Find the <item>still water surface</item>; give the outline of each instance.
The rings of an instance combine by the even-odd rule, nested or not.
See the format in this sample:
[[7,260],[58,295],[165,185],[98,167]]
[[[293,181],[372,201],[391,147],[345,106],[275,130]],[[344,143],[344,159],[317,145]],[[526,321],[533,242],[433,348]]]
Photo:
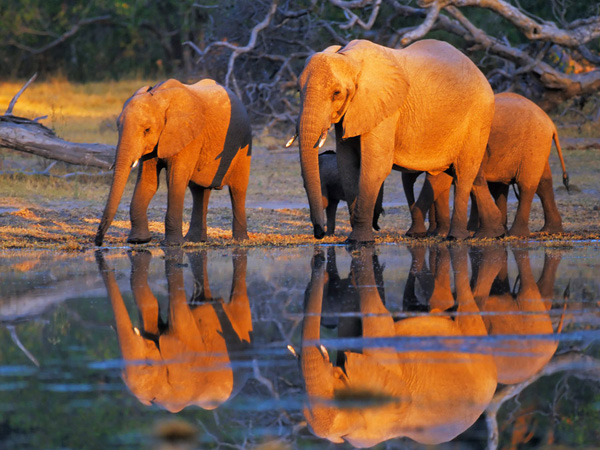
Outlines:
[[310,246],[278,249],[146,250],[113,249],[76,254],[36,251],[3,251],[0,255],[0,448],[159,448],[176,442],[188,448],[326,448],[342,442],[341,447],[416,448],[431,444],[457,448],[594,447],[600,442],[600,244],[586,243],[545,247],[532,243],[506,246],[386,245],[352,251],[340,246]]

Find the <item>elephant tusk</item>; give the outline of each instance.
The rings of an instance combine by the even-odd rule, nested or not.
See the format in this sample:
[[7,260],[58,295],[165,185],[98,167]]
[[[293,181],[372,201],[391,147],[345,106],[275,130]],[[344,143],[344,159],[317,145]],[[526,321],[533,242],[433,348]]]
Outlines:
[[139,159],[135,161],[134,162],[131,167],[132,169],[136,167],[138,165],[139,161]]
[[289,139],[285,145],[286,148],[289,148],[295,141],[298,135],[296,134]]
[[142,335],[141,334],[138,328],[137,327],[133,327],[133,329],[134,333],[138,336]]
[[322,148],[326,140],[327,136],[327,130],[325,130],[321,135],[319,140],[318,143],[318,147],[319,149]]
[[112,163],[108,170],[113,170],[115,168],[115,164],[113,161],[113,165]]
[[319,349],[324,359],[328,362],[330,361],[329,355],[327,350],[324,345],[321,344],[319,347]]
[[287,345],[287,348],[292,354],[296,359],[299,359],[299,357],[295,349],[291,345]]

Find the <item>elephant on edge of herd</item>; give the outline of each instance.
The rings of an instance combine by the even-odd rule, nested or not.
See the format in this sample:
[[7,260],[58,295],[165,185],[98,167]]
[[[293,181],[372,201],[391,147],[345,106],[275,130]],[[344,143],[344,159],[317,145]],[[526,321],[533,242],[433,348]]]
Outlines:
[[189,187],[194,198],[189,231],[184,239],[194,242],[207,240],[206,217],[210,190],[229,186],[233,215],[233,238],[241,240],[248,238],[245,208],[245,200],[251,161],[251,132],[250,123],[243,103],[230,91],[209,78],[190,85],[185,85],[172,78],[151,88],[144,86],[126,101],[117,122],[119,134],[112,185],[95,239],[95,245],[101,246],[118,207],[131,169],[139,163],[140,167],[130,208],[131,230],[127,242],[132,243],[145,243],[151,240],[148,224],[147,208],[158,188],[160,171],[167,170],[168,200],[165,222],[165,245],[178,245],[183,243],[182,226],[185,190]]
[[[553,122],[543,110],[526,98],[517,94],[505,92],[495,95],[495,113],[485,156],[482,163],[482,171],[502,216],[502,223],[510,236],[528,237],[530,233],[528,222],[534,194],[538,194],[543,207],[545,223],[541,231],[549,233],[563,233],[562,220],[555,201],[552,183],[552,175],[548,160],[554,139],[563,174],[563,184],[569,190],[569,181],[556,128]],[[412,237],[420,237],[426,234],[446,235],[450,229],[449,196],[452,180],[449,176],[442,174],[435,176],[428,174],[422,190],[416,203],[414,199],[413,186],[418,174],[403,174],[403,185],[411,211],[412,223],[406,234]],[[520,193],[517,212],[511,228],[507,229],[507,198],[510,184],[517,184]],[[476,231],[478,223],[477,204],[473,201],[468,229]],[[424,218],[429,210],[430,230],[426,233]]]

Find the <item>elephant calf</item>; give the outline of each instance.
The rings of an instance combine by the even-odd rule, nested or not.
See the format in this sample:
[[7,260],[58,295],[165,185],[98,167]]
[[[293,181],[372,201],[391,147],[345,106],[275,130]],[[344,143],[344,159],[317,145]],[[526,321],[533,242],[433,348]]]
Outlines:
[[[335,231],[336,214],[338,205],[340,201],[346,201],[338,169],[336,153],[332,149],[319,154],[319,169],[323,206],[326,212],[327,222],[327,228],[326,235],[334,235]],[[378,223],[379,216],[385,211],[382,206],[383,194],[383,186],[382,184],[375,206],[372,225],[375,230],[380,230]]]
[[210,190],[228,186],[233,210],[233,239],[247,239],[245,200],[250,170],[251,150],[251,129],[246,110],[240,100],[230,91],[212,80],[204,79],[192,85],[186,85],[172,78],[151,88],[147,86],[140,88],[125,104],[117,122],[119,134],[111,189],[95,239],[95,244],[100,246],[117,210],[131,169],[139,165],[138,177],[130,207],[131,231],[128,238],[129,243],[145,243],[151,240],[146,209],[158,189],[160,171],[167,169],[168,201],[165,222],[165,245],[177,245],[183,243],[182,226],[185,191],[188,186],[193,196],[193,205],[189,230],[185,239],[194,242],[207,240],[206,216]]
[[[563,231],[561,216],[556,205],[552,184],[552,175],[548,160],[553,140],[556,146],[563,173],[563,183],[568,190],[568,177],[555,125],[545,112],[532,102],[524,97],[513,93],[500,93],[495,96],[495,112],[486,152],[481,167],[489,188],[501,213],[505,230],[507,226],[507,198],[510,184],[516,184],[519,189],[519,204],[514,221],[507,233],[512,236],[527,237],[530,233],[528,224],[532,201],[535,193],[539,196],[544,212],[545,223],[541,231],[549,233],[558,233]],[[416,237],[425,235],[424,217],[432,206],[430,213],[430,232],[435,229],[435,234],[446,235],[450,227],[449,206],[449,192],[453,179],[448,175],[443,173],[435,176],[428,175],[418,200],[411,206],[412,224],[406,235]],[[473,200],[468,229],[475,230],[478,226],[477,203]],[[412,194],[412,185],[416,177],[410,174],[403,174],[403,181],[409,202]]]

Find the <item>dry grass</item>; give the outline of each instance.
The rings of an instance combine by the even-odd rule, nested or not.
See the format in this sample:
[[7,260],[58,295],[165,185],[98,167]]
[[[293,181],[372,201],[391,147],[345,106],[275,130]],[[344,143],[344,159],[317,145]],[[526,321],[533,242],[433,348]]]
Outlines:
[[[51,248],[65,250],[81,250],[93,247],[93,239],[110,185],[110,176],[80,176],[67,179],[9,173],[0,175],[0,248]],[[261,134],[255,140],[251,178],[248,191],[247,208],[250,240],[239,245],[248,246],[281,246],[313,244],[312,230],[300,173],[297,150],[284,150],[285,139]],[[78,85],[57,79],[42,83],[37,81],[23,94],[13,113],[30,118],[49,114],[44,123],[54,129],[59,136],[74,141],[116,143],[117,136],[114,124],[124,102],[138,87],[156,82],[139,80]],[[600,177],[599,152],[591,150],[565,151],[565,157],[572,183],[578,191],[568,194],[562,187],[558,159],[553,150],[550,160],[555,177],[556,197],[567,233],[556,237],[534,234],[532,238],[550,245],[557,242],[586,239],[600,239],[600,195],[597,181]],[[377,243],[404,242],[403,233],[409,226],[409,216],[402,191],[400,174],[393,172],[386,182],[384,204],[387,214],[379,221],[383,231],[376,233]],[[231,213],[228,194],[225,190],[212,193],[208,217],[210,242],[193,246],[233,246],[231,238]],[[105,246],[124,246],[129,231],[128,208],[136,176],[132,175],[116,218],[105,240]],[[0,170],[23,172],[42,169],[49,164],[48,160],[0,149]],[[166,190],[164,181],[149,209],[153,241],[145,247],[155,248],[163,237]],[[341,205],[338,212],[337,236],[324,239],[325,243],[342,243],[350,231],[346,205]],[[0,109],[4,108],[23,83],[0,83]],[[532,211],[531,230],[541,229],[543,223],[541,205],[536,201]],[[579,130],[568,129],[564,134],[594,136],[597,128],[587,124]],[[83,169],[59,163],[50,173],[59,174]],[[192,201],[187,195],[185,217],[189,218]],[[516,204],[512,202],[509,213],[513,214]]]

